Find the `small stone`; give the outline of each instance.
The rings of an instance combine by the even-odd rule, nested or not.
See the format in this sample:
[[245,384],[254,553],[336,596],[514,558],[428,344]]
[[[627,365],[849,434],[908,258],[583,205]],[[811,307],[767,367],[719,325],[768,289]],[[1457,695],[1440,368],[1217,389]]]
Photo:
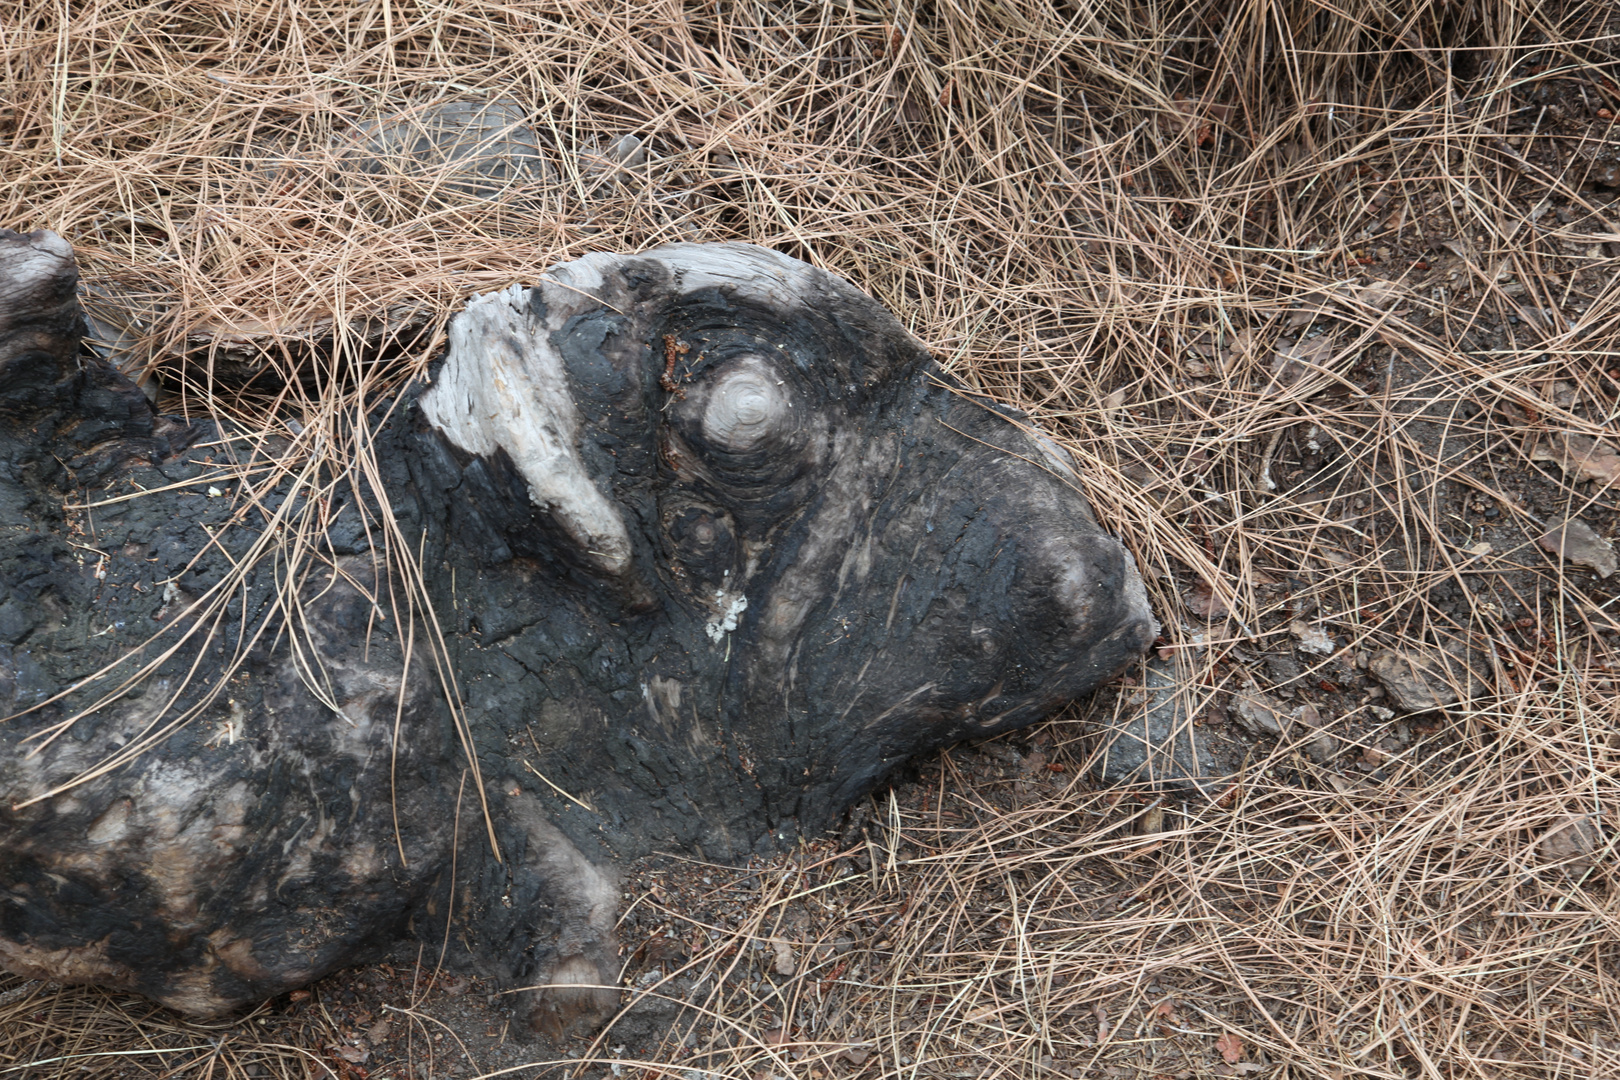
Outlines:
[[488,102],[450,101],[414,107],[359,125],[360,137],[353,153],[361,172],[384,175],[415,175],[438,181],[444,190],[480,198],[503,196],[513,187],[553,179],[554,172],[542,153],[537,133],[529,124],[530,110],[515,98],[502,97]]
[[1241,726],[1254,735],[1280,737],[1284,731],[1279,719],[1281,708],[1274,699],[1262,693],[1234,695],[1233,717]]
[[1138,703],[1122,710],[1117,722],[1102,734],[1103,742],[1094,772],[1099,780],[1108,784],[1145,783],[1157,789],[1205,790],[1236,772],[1241,763],[1232,753],[1221,750],[1209,728],[1194,725],[1188,707],[1194,693],[1192,674],[1184,664],[1155,658],[1145,662]]
[[1407,712],[1422,712],[1455,704],[1465,696],[1472,699],[1484,690],[1483,684],[1460,654],[1463,649],[1452,650],[1435,650],[1421,654],[1388,650],[1380,652],[1369,661],[1369,671],[1383,686],[1394,703]]
[[1272,653],[1264,658],[1265,671],[1272,681],[1271,689],[1282,694],[1299,685],[1304,678],[1304,670],[1299,661],[1290,653]]
[[1325,764],[1337,755],[1338,749],[1338,740],[1323,729],[1323,721],[1315,707],[1307,703],[1296,708],[1293,713],[1293,719],[1307,729],[1308,738],[1304,745],[1305,755],[1318,764]]

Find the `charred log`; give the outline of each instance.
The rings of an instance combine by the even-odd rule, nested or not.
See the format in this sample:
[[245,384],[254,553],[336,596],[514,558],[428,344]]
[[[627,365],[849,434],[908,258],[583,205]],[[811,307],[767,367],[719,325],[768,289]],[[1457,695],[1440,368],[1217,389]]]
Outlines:
[[[462,960],[530,985],[529,1019],[555,1031],[613,1008],[614,951],[614,865],[657,847],[724,859],[777,848],[818,830],[910,756],[1032,722],[1134,660],[1156,631],[1129,555],[1093,521],[1066,454],[1005,411],[960,393],[887,311],[837,277],[749,245],[673,245],[635,256],[595,255],[551,270],[535,285],[474,299],[453,325],[448,356],[372,430],[381,485],[331,493],[319,544],[287,558],[286,521],[306,496],[291,485],[259,485],[251,499],[210,497],[238,435],[218,422],[184,425],[154,415],[141,392],[103,364],[78,358],[71,250],[51,234],[0,236],[0,677],[0,937],[0,966],[26,974],[128,987],[190,1012],[214,1012],[299,986],[408,934],[450,940]],[[419,575],[398,555],[408,536]]]

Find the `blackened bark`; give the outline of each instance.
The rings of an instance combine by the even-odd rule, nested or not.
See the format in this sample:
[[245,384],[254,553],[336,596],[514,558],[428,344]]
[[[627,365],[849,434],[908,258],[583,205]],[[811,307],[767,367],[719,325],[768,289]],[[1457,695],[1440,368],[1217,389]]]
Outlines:
[[[509,747],[539,748],[541,772],[594,807],[595,815],[541,788],[556,817],[623,855],[670,845],[728,859],[818,830],[901,761],[933,747],[1030,723],[1114,673],[1151,638],[1145,602],[1123,551],[1096,526],[1062,454],[1027,434],[998,409],[961,395],[888,313],[840,280],[756,247],[678,245],[640,257],[594,256],[547,276],[553,281],[472,307],[483,329],[436,374],[395,454],[423,503],[450,507],[448,517],[420,514],[423,527],[445,529],[435,581],[459,588],[437,607],[460,612],[457,667],[476,713],[498,724]],[[585,494],[576,508],[554,462],[549,507],[538,506],[519,459],[479,424],[482,446],[453,429],[478,393],[463,384],[501,367],[500,352],[521,337],[526,371],[540,352],[565,380],[580,432],[571,439]],[[597,496],[616,513],[622,536],[599,524],[569,532],[558,520],[589,515]],[[591,556],[618,544],[630,552],[612,562]]]
[[[0,714],[0,792],[14,809],[0,809],[0,964],[20,972],[128,986],[190,1011],[214,1011],[302,984],[404,933],[450,934],[486,969],[553,987],[528,998],[530,1020],[556,1031],[612,1008],[613,994],[576,988],[612,980],[613,865],[656,847],[731,859],[818,831],[904,759],[947,743],[1030,723],[1132,661],[1156,632],[1130,558],[1093,521],[1066,456],[1007,412],[959,393],[887,311],[837,277],[750,245],[673,245],[638,256],[596,255],[549,271],[536,286],[476,299],[454,324],[449,355],[374,434],[384,487],[339,498],[323,543],[300,565],[262,556],[286,492],[259,501],[250,517],[207,495],[205,466],[182,448],[199,433],[153,416],[138,390],[104,367],[76,360],[70,253],[52,236],[0,237],[0,291],[21,309],[0,317],[0,372],[18,371],[0,414],[0,502],[17,509],[0,548]],[[419,549],[432,608],[446,632],[448,668],[434,666],[428,626],[385,600],[408,590],[370,529],[384,501]],[[442,687],[458,685],[478,768],[464,755]],[[167,636],[89,687],[72,689],[163,625]],[[118,767],[58,794],[64,784],[105,762]],[[133,484],[161,491],[111,504]],[[229,598],[196,604],[224,581]]]

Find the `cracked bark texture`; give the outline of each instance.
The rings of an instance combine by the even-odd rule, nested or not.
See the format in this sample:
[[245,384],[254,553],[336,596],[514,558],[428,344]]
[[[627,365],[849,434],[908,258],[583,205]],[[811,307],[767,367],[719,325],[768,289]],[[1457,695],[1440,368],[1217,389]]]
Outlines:
[[[27,974],[129,987],[190,1012],[214,1012],[304,984],[405,934],[450,939],[454,957],[538,989],[523,1004],[533,1024],[557,1032],[597,1021],[613,1007],[614,941],[614,866],[653,849],[733,860],[821,830],[910,756],[1033,722],[1132,662],[1157,632],[1130,557],[1093,520],[1066,455],[1011,412],[960,393],[886,310],[836,276],[752,245],[671,245],[638,255],[595,254],[468,305],[427,385],[412,387],[375,433],[382,489],[356,494],[307,567],[258,563],[219,618],[125,688],[134,660],[88,689],[71,689],[168,621],[178,640],[192,598],[257,549],[254,524],[200,490],[201,450],[229,431],[155,416],[139,391],[105,366],[78,357],[71,252],[55,236],[0,236],[0,715],[0,864],[0,965]],[[357,513],[386,503],[419,550],[481,771],[470,770],[420,626],[396,626],[378,599],[401,585]],[[123,694],[51,738],[50,730],[110,688]],[[192,719],[136,756],[127,750],[189,708]],[[273,598],[290,589],[305,599],[305,618],[287,621]],[[54,789],[105,761],[117,766],[59,795]],[[133,484],[164,491],[107,504]],[[209,680],[243,657],[225,686]]]

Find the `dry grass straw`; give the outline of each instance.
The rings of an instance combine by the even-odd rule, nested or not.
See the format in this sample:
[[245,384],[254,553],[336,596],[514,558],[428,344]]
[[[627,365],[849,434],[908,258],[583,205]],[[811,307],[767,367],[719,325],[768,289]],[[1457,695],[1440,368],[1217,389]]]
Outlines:
[[95,1077],[210,1077],[219,1080],[246,1080],[251,1077],[300,1077],[323,1074],[319,1051],[329,1030],[308,1022],[293,1033],[295,1043],[265,1037],[260,1029],[267,1007],[220,1022],[180,1019],[167,1010],[134,996],[30,982],[10,986],[0,997],[0,1076],[22,1080],[52,1076]]
[[[1543,715],[1536,697],[1479,718],[1482,734],[1441,763],[1397,767],[1389,781],[1340,793],[1317,775],[1279,782],[1267,774],[1288,759],[1259,764],[1227,802],[1185,804],[1154,833],[1136,827],[1155,810],[1077,785],[1009,812],[944,779],[912,808],[893,807],[869,876],[820,858],[780,870],[732,927],[695,926],[676,909],[665,912],[670,927],[707,946],[684,974],[715,986],[717,971],[741,962],[753,985],[707,1000],[717,1031],[671,1062],[728,1076],[1020,1076],[1221,1076],[1223,1039],[1239,1064],[1266,1076],[1603,1076],[1620,1066],[1612,972],[1617,915],[1606,870],[1549,860],[1535,841],[1568,816],[1613,796],[1591,780],[1592,755],[1612,765],[1613,752],[1582,740],[1583,720]],[[770,982],[771,942],[787,936],[808,960],[795,979]],[[779,904],[792,895],[809,916],[807,929],[783,931]],[[859,944],[847,954],[832,947],[839,937]]]
[[[265,461],[252,435],[280,430],[295,446],[261,482],[369,486],[366,411],[423,368],[458,301],[591,250],[738,237],[779,248],[843,274],[884,301],[971,387],[1024,407],[1086,462],[1089,496],[1147,569],[1157,608],[1202,693],[1229,687],[1304,609],[1360,652],[1460,645],[1486,656],[1489,693],[1369,781],[1307,763],[1288,746],[1252,765],[1224,801],[1173,805],[1168,830],[1139,836],[1128,814],[1162,811],[1075,783],[995,805],[945,759],[935,791],[886,804],[872,871],[783,865],[730,926],[685,927],[695,967],[751,964],[788,906],[804,913],[794,978],[746,978],[709,1002],[727,1036],[664,1052],[687,1076],[1208,1076],[1542,1077],[1620,1074],[1612,838],[1589,859],[1549,860],[1537,842],[1574,816],[1616,833],[1614,613],[1533,549],[1542,516],[1514,498],[1527,476],[1561,491],[1560,513],[1612,513],[1613,492],[1533,462],[1537,448],[1564,431],[1612,437],[1620,319],[1608,198],[1586,182],[1613,167],[1616,25],[1607,5],[1247,2],[1089,5],[963,0],[931,6],[394,2],[9,3],[0,16],[0,225],[54,228],[75,243],[96,304],[130,311],[133,363],[159,371],[168,407],[240,417],[244,467]],[[531,114],[548,167],[491,199],[465,194],[444,169],[361,168],[352,149],[364,122],[443,100],[507,100]],[[143,1048],[160,1021],[99,996],[56,992],[74,1016],[46,1036],[0,1020],[0,1068],[84,1045]],[[213,1061],[134,1057],[88,1063],[88,1075],[220,1076]],[[1517,539],[1480,556],[1459,501],[1488,495]],[[283,532],[290,581],[322,526],[315,497]],[[222,380],[249,341],[266,341],[270,375],[242,389]],[[1213,628],[1190,623],[1180,593],[1200,581],[1233,615]],[[1310,439],[1340,447],[1332,465],[1292,483]],[[626,133],[644,140],[648,162],[626,169],[605,152]],[[1388,727],[1357,705],[1346,730],[1370,747]],[[821,956],[815,936],[854,938],[855,951]],[[1091,730],[1084,715],[1051,729],[1060,743]],[[1480,568],[1500,574],[1488,597],[1471,592]],[[1508,603],[1531,615],[1510,633],[1500,615]],[[65,1061],[29,1075],[87,1075]]]

